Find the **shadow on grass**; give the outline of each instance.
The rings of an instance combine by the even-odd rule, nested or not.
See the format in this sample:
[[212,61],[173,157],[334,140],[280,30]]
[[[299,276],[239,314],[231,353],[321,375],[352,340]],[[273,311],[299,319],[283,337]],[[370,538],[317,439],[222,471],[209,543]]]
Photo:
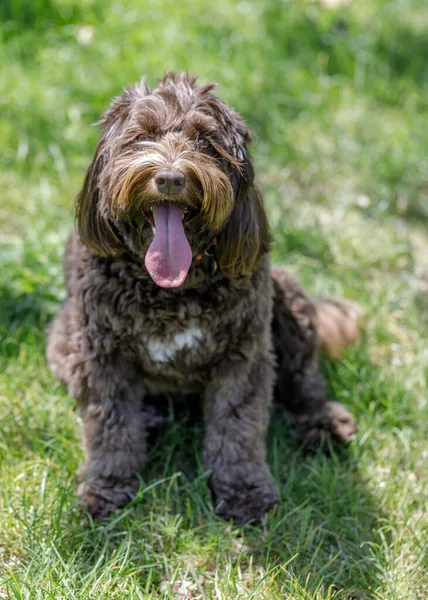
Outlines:
[[[220,519],[214,513],[201,458],[203,426],[193,412],[184,411],[178,421],[164,428],[152,440],[147,477],[137,497],[130,506],[101,522],[84,524],[80,529],[74,525],[70,540],[63,548],[64,558],[77,550],[84,558],[78,567],[82,578],[96,576],[101,564],[108,565],[120,548],[126,547],[131,557],[130,564],[142,564],[140,584],[145,584],[149,575],[155,590],[175,572],[193,571],[192,577],[207,576],[207,583],[212,575],[212,561],[222,570],[239,568],[241,572],[269,573],[283,593],[291,594],[302,589],[312,597],[321,592],[335,599],[368,599],[378,583],[376,571],[372,561],[371,546],[381,543],[377,532],[382,526],[383,515],[360,473],[358,447],[334,448],[329,458],[320,453],[308,454],[298,447],[290,427],[278,413],[273,417],[268,440],[269,462],[280,491],[280,501],[263,524],[234,527]],[[198,547],[201,555],[197,560],[192,556]]]
[[[273,421],[269,443],[269,448],[276,480],[281,486],[281,502],[273,518],[263,544],[267,542],[266,549],[260,548],[261,565],[267,559],[281,571],[281,563],[295,557],[287,567],[285,576],[294,578],[310,593],[315,595],[318,590],[337,592],[337,598],[354,598],[363,599],[371,597],[370,592],[376,587],[378,574],[373,568],[371,546],[380,543],[377,532],[383,521],[383,516],[360,471],[358,449],[334,446],[329,457],[319,452],[310,454],[297,447],[293,434],[283,420],[277,417]],[[293,590],[291,580],[287,589],[291,594]]]

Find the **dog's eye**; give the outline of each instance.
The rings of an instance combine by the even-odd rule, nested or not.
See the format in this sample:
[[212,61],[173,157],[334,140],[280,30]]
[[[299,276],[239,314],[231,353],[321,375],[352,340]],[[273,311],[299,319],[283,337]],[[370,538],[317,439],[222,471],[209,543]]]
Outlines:
[[145,134],[141,134],[137,136],[136,140],[140,142],[150,141],[151,138],[147,135]]
[[206,139],[207,138],[199,137],[197,143],[199,147],[204,149],[209,147],[210,146],[210,142]]

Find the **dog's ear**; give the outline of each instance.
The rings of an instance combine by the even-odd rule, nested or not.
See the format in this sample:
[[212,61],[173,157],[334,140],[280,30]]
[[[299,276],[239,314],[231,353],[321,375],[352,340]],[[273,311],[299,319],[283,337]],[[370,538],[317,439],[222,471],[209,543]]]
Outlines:
[[82,243],[88,247],[94,253],[102,256],[106,256],[118,254],[124,247],[115,230],[114,226],[107,213],[107,208],[102,200],[102,191],[100,187],[100,175],[105,165],[106,157],[106,151],[102,139],[97,148],[95,156],[87,172],[83,187],[76,199],[76,213],[77,229]]
[[76,200],[76,210],[77,228],[82,242],[95,254],[106,256],[119,254],[124,248],[120,235],[115,227],[110,215],[108,204],[104,198],[101,183],[101,178],[104,173],[111,149],[112,141],[125,122],[131,103],[148,94],[148,89],[143,78],[140,83],[132,87],[125,88],[121,96],[114,98],[109,108],[97,124],[102,126],[102,137],[97,147],[95,156],[87,172],[83,187]]
[[218,237],[216,252],[218,267],[225,276],[232,278],[245,275],[256,269],[262,256],[270,250],[271,237],[261,194],[254,185],[254,172],[248,149],[251,139],[245,123],[239,115],[222,102],[216,99],[216,118],[222,125],[224,138],[227,142],[226,148],[237,162],[229,165],[229,175],[235,195],[235,205],[225,227]]
[[224,229],[219,236],[216,251],[217,262],[220,271],[227,277],[232,278],[245,275],[256,269],[262,256],[270,250],[271,237],[261,194],[255,187],[251,187],[244,196],[238,200]]

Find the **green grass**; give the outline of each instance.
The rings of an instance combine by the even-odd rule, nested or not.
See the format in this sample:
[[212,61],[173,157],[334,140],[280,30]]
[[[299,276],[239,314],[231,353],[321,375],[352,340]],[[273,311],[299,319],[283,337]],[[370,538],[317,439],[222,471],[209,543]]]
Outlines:
[[[304,0],[215,0],[2,0],[0,7],[0,141],[0,245],[0,599],[171,599],[424,600],[428,595],[426,467],[427,463],[428,287],[428,137],[426,133],[428,85],[428,8],[425,0],[359,0],[333,10]],[[63,387],[49,373],[44,355],[45,329],[64,297],[61,262],[64,243],[73,221],[73,198],[81,184],[96,143],[97,129],[89,127],[123,86],[146,74],[151,82],[168,69],[184,69],[219,83],[219,93],[244,115],[254,135],[253,154],[275,235],[274,261],[285,263],[313,295],[342,294],[361,302],[366,312],[365,339],[339,362],[323,365],[332,398],[345,402],[360,420],[360,434],[347,450],[335,450],[330,458],[303,455],[286,423],[275,416],[269,436],[269,461],[280,490],[280,503],[261,526],[232,527],[214,515],[200,456],[202,429],[183,418],[163,433],[152,448],[147,478],[132,506],[99,523],[83,519],[76,505],[74,476],[81,459],[79,418]]]

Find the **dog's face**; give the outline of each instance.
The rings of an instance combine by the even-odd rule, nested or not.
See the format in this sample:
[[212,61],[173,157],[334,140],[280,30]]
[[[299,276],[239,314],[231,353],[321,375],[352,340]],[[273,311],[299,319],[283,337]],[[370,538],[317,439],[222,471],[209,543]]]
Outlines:
[[196,85],[196,78],[181,74],[168,74],[155,90],[150,90],[144,82],[126,90],[113,103],[102,119],[103,133],[94,159],[88,171],[84,186],[77,200],[77,224],[82,241],[96,254],[112,256],[128,251],[144,256],[145,265],[154,282],[164,288],[180,287],[183,283],[193,262],[200,260],[206,250],[215,244],[215,253],[218,266],[225,276],[232,277],[245,275],[256,267],[261,256],[269,247],[269,234],[261,198],[253,185],[253,171],[247,148],[249,134],[242,119],[212,92],[214,85]]

